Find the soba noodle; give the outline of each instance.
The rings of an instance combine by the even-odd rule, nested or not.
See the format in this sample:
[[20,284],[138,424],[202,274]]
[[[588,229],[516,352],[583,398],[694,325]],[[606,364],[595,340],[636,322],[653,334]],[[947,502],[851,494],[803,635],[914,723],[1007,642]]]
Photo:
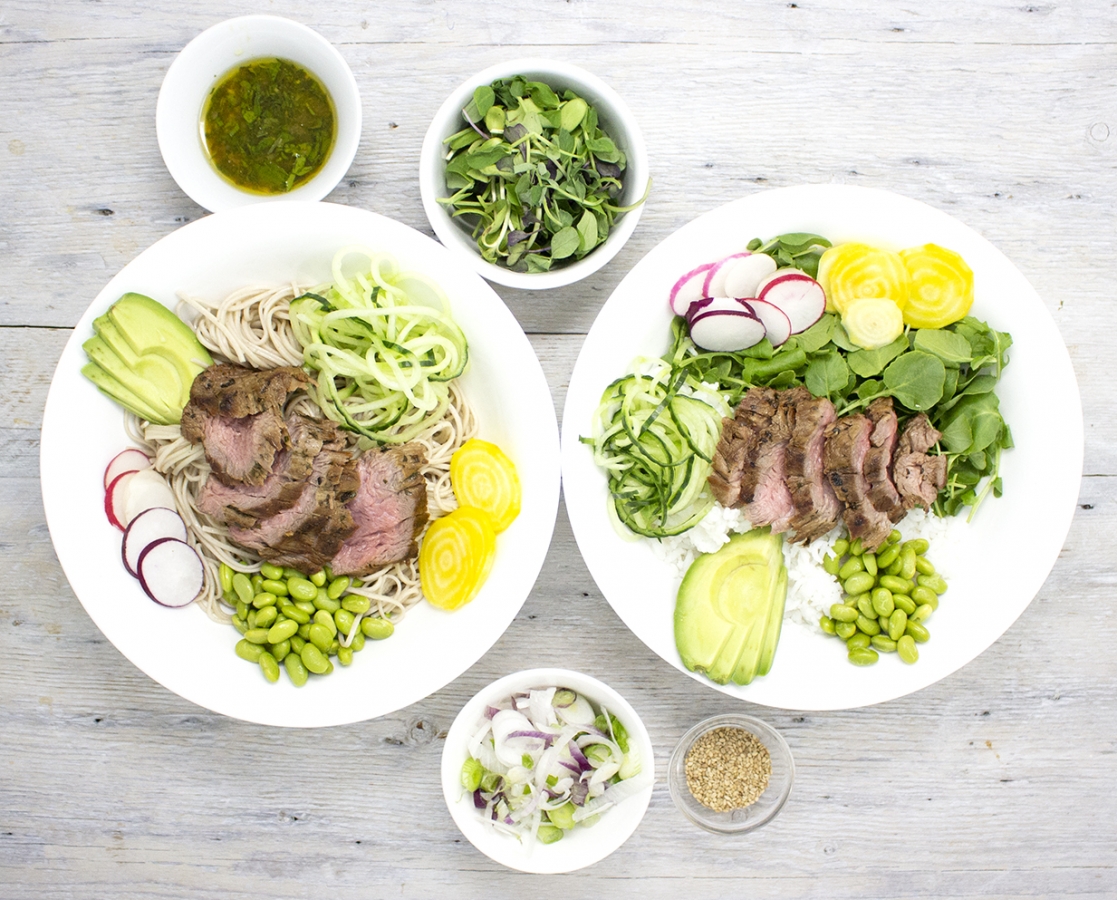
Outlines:
[[[232,615],[222,596],[219,573],[221,563],[246,574],[258,572],[264,561],[256,553],[233,542],[225,525],[214,521],[198,509],[197,498],[211,471],[202,447],[184,440],[179,426],[153,425],[127,412],[125,425],[130,437],[150,452],[154,468],[169,479],[190,540],[203,559],[205,585],[196,602],[214,619],[228,624]],[[180,294],[179,312],[219,362],[232,362],[258,369],[302,365],[302,350],[294,335],[289,318],[290,301],[302,292],[294,285],[276,288],[245,288],[215,302]],[[454,451],[477,432],[475,417],[456,382],[449,384],[451,401],[445,415],[414,441],[424,447],[428,463],[420,470],[427,484],[428,513],[432,521],[457,507],[449,477],[450,459]],[[397,619],[422,598],[417,560],[411,559],[384,567],[370,575],[355,577],[349,592],[371,600],[369,614]],[[291,398],[285,411],[322,418],[322,411],[301,392]],[[367,449],[369,442],[349,434],[351,449]],[[338,638],[347,647],[359,626],[359,615],[350,634]]]

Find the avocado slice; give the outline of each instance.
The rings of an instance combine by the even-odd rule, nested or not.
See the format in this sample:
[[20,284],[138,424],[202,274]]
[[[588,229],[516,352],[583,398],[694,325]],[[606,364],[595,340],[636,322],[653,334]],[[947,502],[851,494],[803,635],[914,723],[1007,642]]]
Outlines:
[[[164,422],[179,422],[181,415],[181,407],[175,412],[174,408],[151,383],[145,380],[136,370],[137,357],[124,359],[117,355],[100,336],[95,335],[82,344],[88,358],[131,392],[141,397],[148,408],[157,412]],[[179,394],[176,384],[173,398],[177,402]]]
[[677,649],[688,670],[701,672],[717,683],[747,684],[770,668],[778,639],[786,589],[786,571],[783,564],[781,537],[763,529],[734,536],[717,552],[700,556],[687,571],[677,597],[674,622]]
[[91,361],[82,368],[82,374],[94,384],[99,390],[118,403],[145,419],[156,424],[173,424],[168,422],[165,415],[147,405],[146,401],[124,386],[115,378],[96,363]]

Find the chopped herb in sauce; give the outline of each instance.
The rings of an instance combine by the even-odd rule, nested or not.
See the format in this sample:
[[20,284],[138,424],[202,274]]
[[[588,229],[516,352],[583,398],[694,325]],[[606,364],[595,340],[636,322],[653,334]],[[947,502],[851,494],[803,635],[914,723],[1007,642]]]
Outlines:
[[260,194],[286,193],[313,177],[329,157],[336,137],[336,118],[331,98],[321,82],[306,69],[290,61],[276,58],[262,58],[247,62],[230,71],[219,80],[207,98],[202,117],[203,140],[211,162],[221,175],[241,189]]

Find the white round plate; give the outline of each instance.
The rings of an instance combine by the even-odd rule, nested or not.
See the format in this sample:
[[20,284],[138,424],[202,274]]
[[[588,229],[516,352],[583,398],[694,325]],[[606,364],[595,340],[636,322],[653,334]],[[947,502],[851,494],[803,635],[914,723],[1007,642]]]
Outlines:
[[673,614],[679,579],[672,568],[655,557],[650,539],[627,541],[614,530],[607,515],[607,481],[578,437],[589,433],[592,415],[608,383],[628,372],[635,356],[660,356],[670,346],[668,291],[677,278],[697,265],[741,249],[754,237],[765,239],[787,232],[814,232],[837,242],[861,239],[900,248],[932,241],[961,253],[975,272],[975,301],[972,314],[1013,337],[1010,359],[997,391],[1016,446],[1002,455],[1003,498],[987,498],[971,524],[953,519],[945,553],[930,552],[935,562],[948,575],[949,589],[930,623],[932,641],[920,646],[920,661],[909,667],[888,653],[870,669],[851,666],[841,642],[785,620],[772,671],[747,686],[719,686],[696,674],[688,675],[729,695],[772,707],[802,710],[854,708],[904,696],[949,675],[985,650],[1014,622],[1042,586],[1058,556],[1075,510],[1083,459],[1083,427],[1078,390],[1068,353],[1044,304],[1019,271],[985,239],[950,216],[911,199],[878,190],[832,185],[796,187],[754,194],[699,217],[656,246],[618,286],[598,316],[575,364],[563,413],[563,481],[566,504],[577,543],[600,590],[626,625],[656,653],[685,673],[674,643]]
[[[611,687],[591,676],[570,670],[553,668],[540,668],[509,674],[483,688],[462,708],[447,734],[441,762],[441,778],[444,796],[452,817],[464,836],[480,851],[495,861],[518,871],[546,874],[571,872],[599,862],[620,847],[638,827],[649,805],[654,786],[654,749],[645,725],[630,704]],[[642,760],[642,771],[634,777],[646,781],[645,787],[604,813],[593,827],[575,827],[555,843],[521,842],[515,837],[497,831],[483,820],[470,793],[463,790],[460,779],[462,768],[469,755],[469,741],[482,721],[487,706],[494,705],[516,693],[553,686],[569,688],[586,697],[597,707],[604,706],[623,723],[628,733],[631,748],[635,748]]]
[[[78,599],[107,638],[140,669],[178,695],[219,713],[263,724],[306,727],[336,725],[377,717],[417,701],[455,679],[485,653],[507,628],[532,588],[548,548],[556,516],[559,490],[558,434],[552,399],[538,360],[517,321],[490,287],[441,245],[406,226],[370,212],[332,204],[287,202],[238,208],[203,218],[163,238],[132,261],[103,289],[80,320],[61,357],[46,403],[41,446],[41,471],[45,511],[57,555]],[[173,309],[177,292],[216,298],[244,285],[285,283],[318,284],[329,280],[329,264],[338,249],[355,243],[394,253],[404,269],[428,274],[444,287],[454,317],[470,341],[470,366],[460,381],[478,417],[480,436],[501,446],[516,463],[523,490],[522,512],[498,540],[497,557],[484,588],[469,605],[449,614],[422,603],[411,609],[390,640],[369,644],[350,666],[297,689],[286,680],[269,685],[257,669],[235,655],[236,630],[211,621],[200,608],[164,609],[149,601],[121,563],[121,533],[107,522],[103,509],[102,471],[112,456],[127,446],[122,410],[79,374],[85,358],[80,344],[92,334],[91,321],[126,291],[140,291]]]

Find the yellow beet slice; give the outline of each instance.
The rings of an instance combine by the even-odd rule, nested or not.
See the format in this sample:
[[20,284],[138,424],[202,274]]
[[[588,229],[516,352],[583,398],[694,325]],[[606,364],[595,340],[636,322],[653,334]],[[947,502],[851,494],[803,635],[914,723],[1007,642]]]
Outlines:
[[889,298],[861,298],[850,303],[842,314],[842,322],[852,342],[865,349],[876,349],[890,344],[904,332],[904,315],[896,303]]
[[827,297],[827,309],[843,313],[848,305],[857,299],[888,297],[902,310],[908,301],[910,275],[898,253],[856,242],[848,242],[825,250],[820,260],[817,279],[823,287]]
[[446,610],[458,609],[474,598],[488,577],[495,556],[496,538],[491,518],[487,512],[473,507],[463,506],[443,517],[432,522],[423,539],[419,557],[420,580],[423,594],[433,606]]
[[519,514],[521,506],[521,487],[514,464],[497,445],[478,439],[470,439],[452,455],[450,466],[451,482],[459,504],[484,510],[490,514],[494,530],[498,533],[503,532]]
[[908,302],[903,311],[904,322],[918,328],[941,328],[960,320],[968,314],[974,299],[974,282],[972,269],[958,253],[934,244],[929,243],[901,251],[900,256],[908,272],[910,284]]

